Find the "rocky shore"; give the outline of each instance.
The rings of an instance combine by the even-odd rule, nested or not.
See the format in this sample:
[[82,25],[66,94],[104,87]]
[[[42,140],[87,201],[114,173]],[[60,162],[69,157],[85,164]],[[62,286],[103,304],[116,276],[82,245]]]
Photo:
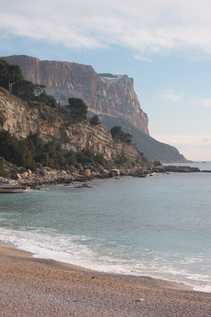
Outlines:
[[143,177],[147,174],[149,174],[153,169],[145,170],[136,168],[127,170],[114,169],[108,170],[105,169],[101,166],[97,168],[85,169],[80,170],[75,168],[70,168],[72,169],[66,171],[59,169],[60,170],[53,169],[39,165],[39,166],[35,171],[28,170],[22,173],[13,173],[9,179],[4,178],[0,178],[0,183],[5,184],[19,185],[25,186],[29,186],[32,188],[46,184],[58,184],[60,183],[67,184],[75,182],[86,182],[91,180],[95,178],[99,178],[103,179],[108,178],[123,176],[129,176],[127,175],[138,177]]
[[166,166],[162,165],[160,161],[155,161],[150,164],[142,168],[141,166],[137,165],[130,169],[114,169],[106,170],[100,165],[97,167],[92,167],[88,169],[78,169],[72,166],[69,170],[53,169],[49,167],[45,167],[40,164],[37,164],[37,168],[32,171],[30,169],[23,171],[22,167],[17,168],[18,172],[11,174],[9,178],[0,177],[0,184],[7,184],[23,186],[28,186],[32,188],[46,184],[69,184],[75,182],[82,182],[84,183],[91,180],[95,178],[99,178],[103,179],[108,178],[123,176],[129,176],[143,178],[147,176],[147,175],[152,176],[156,173],[169,173],[173,172],[182,173],[201,172],[199,168],[195,167],[185,166]]

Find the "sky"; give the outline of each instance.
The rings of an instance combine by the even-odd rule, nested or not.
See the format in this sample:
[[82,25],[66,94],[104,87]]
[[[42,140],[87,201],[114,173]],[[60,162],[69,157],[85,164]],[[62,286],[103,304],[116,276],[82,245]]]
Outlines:
[[200,161],[211,161],[211,43],[211,0],[205,0],[116,0],[108,0],[103,2],[98,0],[17,0],[0,0],[0,56],[19,55],[28,55],[44,60],[52,60],[74,62],[90,65],[99,73],[125,74],[134,79],[134,88],[140,102],[141,108],[149,116],[149,134],[159,141],[173,145],[189,160]]

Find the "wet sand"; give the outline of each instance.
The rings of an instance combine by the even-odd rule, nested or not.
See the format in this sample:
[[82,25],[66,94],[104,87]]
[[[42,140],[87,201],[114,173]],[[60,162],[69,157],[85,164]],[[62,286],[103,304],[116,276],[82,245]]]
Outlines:
[[78,267],[60,262],[49,260],[33,258],[30,253],[18,250],[13,246],[9,244],[5,244],[1,242],[0,245],[0,316],[3,317],[9,316],[13,317],[38,316],[55,316],[59,317],[66,316],[97,316],[115,316],[156,317],[173,316],[178,317],[182,316],[201,317],[211,316],[211,293],[205,293],[192,291],[183,285],[145,277],[128,276],[117,274],[109,274],[88,270]]

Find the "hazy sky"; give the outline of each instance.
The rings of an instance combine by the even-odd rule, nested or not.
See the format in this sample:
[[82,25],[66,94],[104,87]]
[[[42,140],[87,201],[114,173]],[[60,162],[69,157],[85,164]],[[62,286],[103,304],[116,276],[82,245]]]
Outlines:
[[139,99],[143,111],[148,114],[150,135],[160,141],[176,146],[186,158],[194,160],[211,160],[211,33],[211,0],[205,0],[117,0],[108,0],[103,2],[98,0],[39,0],[35,1],[27,0],[0,0],[1,9],[0,14],[0,56],[19,54],[29,55],[42,59],[75,62],[92,65],[96,72],[109,72],[115,74],[126,74],[134,79],[134,87]]

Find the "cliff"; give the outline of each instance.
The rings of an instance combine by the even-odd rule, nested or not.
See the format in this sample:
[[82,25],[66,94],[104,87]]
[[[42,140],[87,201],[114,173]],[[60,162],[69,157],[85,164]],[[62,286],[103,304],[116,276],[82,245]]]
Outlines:
[[167,144],[160,142],[149,136],[148,127],[148,120],[147,116],[142,110],[133,88],[133,79],[129,78],[125,75],[97,74],[91,66],[74,63],[51,61],[41,61],[37,58],[20,55],[15,55],[1,58],[12,64],[18,64],[21,68],[25,78],[35,83],[46,85],[46,91],[49,95],[53,95],[61,105],[67,105],[69,97],[77,97],[83,99],[89,108],[89,117],[97,114],[105,127],[110,130],[114,125],[121,126],[124,132],[132,134],[132,140],[140,151],[144,153],[150,160],[159,160],[165,162],[187,162],[184,156],[180,154],[176,148]]
[[116,117],[122,117],[124,118],[146,134],[149,134],[148,129],[148,117],[142,110],[136,94],[133,88],[133,79],[125,75],[97,74],[91,66],[75,63],[52,61],[41,61],[37,58],[21,55],[13,55],[15,56],[4,57],[0,57],[11,64],[18,64],[21,68],[24,78],[38,84],[42,84],[46,86],[46,92],[51,95],[54,95],[58,102],[62,105],[68,104],[68,97],[77,97],[82,99],[87,105],[89,109],[98,114],[104,114]]
[[64,148],[68,150],[72,149],[76,151],[84,148],[88,148],[95,152],[99,152],[101,154],[107,159],[118,159],[122,154],[134,160],[140,157],[140,155],[134,146],[120,143],[114,143],[111,134],[101,125],[93,126],[87,121],[75,124],[68,124],[59,118],[58,117],[56,122],[50,122],[52,118],[52,113],[54,110],[56,117],[56,110],[35,102],[28,103],[12,95],[7,91],[0,87],[0,131],[9,129],[11,134],[15,133],[15,136],[19,138],[21,137],[25,138],[30,132],[35,133],[37,132],[44,140],[57,140],[62,146]]

